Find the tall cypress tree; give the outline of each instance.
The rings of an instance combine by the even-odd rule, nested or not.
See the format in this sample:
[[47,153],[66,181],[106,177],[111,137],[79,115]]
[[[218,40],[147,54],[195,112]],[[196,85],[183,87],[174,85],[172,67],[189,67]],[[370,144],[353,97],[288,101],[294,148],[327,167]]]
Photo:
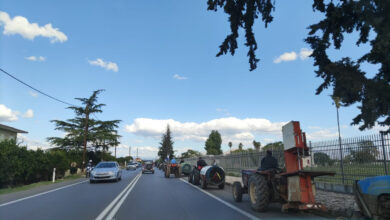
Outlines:
[[171,132],[168,124],[167,128],[166,133],[162,135],[162,140],[160,143],[158,154],[159,155],[161,160],[164,161],[168,156],[170,160],[171,159],[172,159],[174,155],[173,147],[173,143],[175,142],[172,141]]

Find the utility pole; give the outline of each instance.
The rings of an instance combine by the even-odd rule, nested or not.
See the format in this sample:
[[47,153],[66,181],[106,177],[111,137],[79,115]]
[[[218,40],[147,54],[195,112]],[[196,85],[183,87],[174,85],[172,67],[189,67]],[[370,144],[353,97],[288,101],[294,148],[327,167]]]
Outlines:
[[116,159],[117,146],[115,146],[115,157]]
[[138,148],[137,146],[137,151],[136,158],[138,158]]
[[131,146],[129,146],[129,157],[131,157]]
[[82,171],[84,171],[85,163],[86,150],[87,142],[88,125],[89,117],[89,102],[86,106],[85,112],[86,116],[85,121],[84,138],[84,142],[83,157],[82,167]]

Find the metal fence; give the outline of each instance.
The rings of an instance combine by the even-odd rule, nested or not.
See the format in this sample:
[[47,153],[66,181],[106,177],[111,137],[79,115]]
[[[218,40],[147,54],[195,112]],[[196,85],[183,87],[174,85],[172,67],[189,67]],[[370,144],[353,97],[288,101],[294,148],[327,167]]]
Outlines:
[[357,137],[355,138],[347,138],[327,141],[312,143],[310,149],[311,149],[312,165],[309,169],[316,170],[336,171],[336,175],[333,177],[326,176],[317,178],[316,181],[325,182],[338,183],[348,185],[353,184],[354,180],[357,180],[372,176],[385,175],[389,174],[388,166],[389,164],[389,149],[390,147],[389,136],[382,133],[374,135]]
[[[310,166],[304,169],[327,171],[333,171],[337,173],[334,177],[328,176],[314,178],[316,182],[323,182],[352,185],[355,180],[363,179],[367,177],[381,175],[387,175],[390,173],[389,169],[390,161],[390,144],[389,135],[380,134],[353,138],[349,138],[341,139],[341,144],[339,139],[321,142],[309,143],[311,161]],[[261,159],[265,156],[265,152],[242,153],[216,156],[202,156],[209,165],[215,160],[217,164],[224,168],[229,175],[239,176],[242,169],[258,169]],[[280,167],[284,167],[284,156],[283,151],[273,151],[273,155],[278,161]],[[184,161],[194,165],[196,164],[197,158],[189,158]]]

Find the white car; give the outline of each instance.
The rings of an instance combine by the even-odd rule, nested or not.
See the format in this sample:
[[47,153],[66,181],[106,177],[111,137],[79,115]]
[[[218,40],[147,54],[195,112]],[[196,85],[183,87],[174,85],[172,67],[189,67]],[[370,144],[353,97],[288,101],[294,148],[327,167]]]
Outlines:
[[122,171],[119,165],[116,161],[104,161],[106,162],[101,162],[97,164],[95,168],[91,171],[90,178],[90,183],[93,183],[98,181],[109,180],[116,181],[114,182],[121,180]]
[[137,168],[137,164],[135,163],[129,163],[126,168],[126,170],[136,170]]

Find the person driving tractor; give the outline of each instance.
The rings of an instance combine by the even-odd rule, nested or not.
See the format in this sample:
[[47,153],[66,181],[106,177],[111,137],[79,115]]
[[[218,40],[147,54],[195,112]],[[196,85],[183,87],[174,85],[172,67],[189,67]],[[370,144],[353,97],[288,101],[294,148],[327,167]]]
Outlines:
[[172,165],[173,167],[177,165],[177,164],[176,160],[173,156],[170,162],[171,163],[171,167]]
[[271,150],[267,150],[266,152],[266,156],[261,160],[261,165],[259,169],[258,170],[262,171],[274,169],[278,169],[278,162],[276,158],[272,156],[272,152]]
[[207,166],[207,163],[201,158],[203,157],[199,157],[198,161],[197,162],[197,169],[200,170],[205,166]]

